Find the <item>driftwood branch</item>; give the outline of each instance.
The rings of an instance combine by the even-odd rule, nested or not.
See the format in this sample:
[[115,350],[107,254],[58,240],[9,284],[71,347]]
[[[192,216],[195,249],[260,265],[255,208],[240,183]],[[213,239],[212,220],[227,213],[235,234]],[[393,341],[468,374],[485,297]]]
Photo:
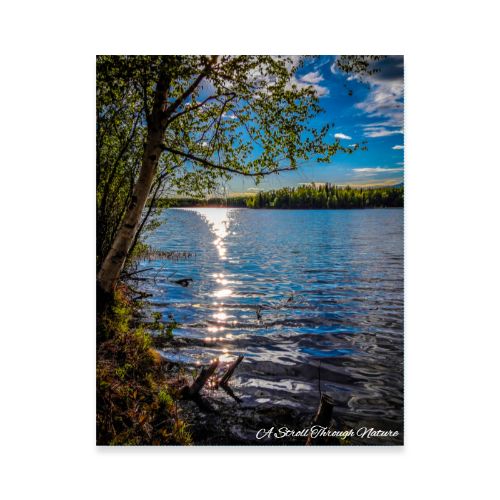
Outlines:
[[219,381],[218,383],[219,385],[223,385],[227,384],[227,383],[237,367],[240,364],[244,357],[241,353],[236,360],[230,365],[227,371],[224,375]]
[[232,388],[225,384],[219,384],[219,388],[220,387],[231,397],[239,404],[240,404],[244,401],[243,400],[235,395],[233,390],[232,389]]
[[122,274],[122,277],[128,278],[136,274],[142,273],[154,269],[152,268],[148,268],[144,269],[132,272],[133,273],[126,273]]
[[[333,406],[334,404],[333,399],[329,394],[322,393],[321,398],[320,405],[317,413],[312,423],[312,427],[317,426],[327,428],[329,427],[333,412]],[[325,443],[325,439],[321,437],[311,438],[311,435],[309,435],[306,445],[319,445]]]
[[182,392],[183,397],[188,398],[192,398],[197,395],[204,386],[209,378],[212,376],[219,365],[220,361],[217,359],[213,361],[209,367],[204,367],[194,382],[191,386],[185,386]]
[[156,284],[156,277],[161,271],[167,263],[169,261],[166,261],[155,275],[153,278],[153,279],[155,282]]

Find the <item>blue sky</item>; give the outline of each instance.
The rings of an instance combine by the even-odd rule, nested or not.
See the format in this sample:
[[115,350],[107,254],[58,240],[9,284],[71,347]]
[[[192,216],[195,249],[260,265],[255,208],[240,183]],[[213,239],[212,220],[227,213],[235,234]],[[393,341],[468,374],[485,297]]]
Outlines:
[[[339,136],[341,144],[346,146],[367,141],[368,151],[358,151],[350,155],[340,153],[332,158],[331,164],[315,164],[311,167],[305,167],[299,172],[292,172],[266,178],[256,187],[251,179],[234,178],[229,184],[229,195],[255,192],[259,189],[269,190],[284,187],[296,187],[303,183],[311,182],[320,183],[329,182],[336,185],[367,186],[395,185],[403,182],[404,172],[404,153],[403,112],[404,105],[403,84],[403,56],[389,56],[382,61],[373,63],[372,68],[380,68],[381,71],[369,77],[370,91],[354,76],[347,78],[341,76],[330,57],[324,56],[319,59],[306,65],[297,72],[295,83],[299,85],[313,85],[320,96],[320,104],[326,111],[310,124],[318,128],[328,122],[335,122],[335,127],[330,130],[331,137]],[[351,97],[348,90],[352,90]]]

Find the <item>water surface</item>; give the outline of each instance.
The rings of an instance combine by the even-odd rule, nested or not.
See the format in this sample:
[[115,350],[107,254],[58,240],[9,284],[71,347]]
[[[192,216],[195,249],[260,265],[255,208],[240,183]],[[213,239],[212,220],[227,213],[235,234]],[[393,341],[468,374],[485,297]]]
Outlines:
[[[205,364],[217,357],[228,363],[241,352],[246,356],[232,379],[232,387],[244,406],[279,405],[315,413],[317,409],[319,378],[322,391],[331,394],[335,402],[335,412],[350,426],[403,431],[403,210],[263,210],[196,208],[166,211],[162,216],[169,220],[149,236],[148,243],[161,249],[196,252],[196,258],[177,262],[156,261],[147,265],[159,271],[152,289],[153,310],[182,319],[184,326],[175,334],[200,339],[199,347],[163,353],[193,363]],[[175,271],[173,278],[193,278],[194,283],[185,289],[166,280]],[[401,444],[402,438],[392,440]]]

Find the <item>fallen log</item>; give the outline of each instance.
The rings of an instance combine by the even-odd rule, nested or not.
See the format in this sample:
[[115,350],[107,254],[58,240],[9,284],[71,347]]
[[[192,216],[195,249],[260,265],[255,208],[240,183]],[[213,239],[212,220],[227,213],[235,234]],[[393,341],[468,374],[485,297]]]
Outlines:
[[[329,394],[322,393],[321,396],[320,405],[317,413],[312,423],[312,427],[317,426],[325,428],[328,430],[332,418],[333,412],[333,399]],[[320,445],[325,444],[326,440],[325,437],[320,436],[313,438],[309,435],[306,445]]]
[[224,375],[219,381],[218,384],[221,385],[226,385],[232,375],[239,364],[240,364],[244,357],[241,353],[236,360],[230,365],[227,371]]
[[208,379],[212,376],[219,365],[220,361],[217,359],[208,366],[209,367],[204,367],[196,379],[191,386],[185,386],[182,391],[182,396],[185,398],[192,398],[199,393],[206,383]]

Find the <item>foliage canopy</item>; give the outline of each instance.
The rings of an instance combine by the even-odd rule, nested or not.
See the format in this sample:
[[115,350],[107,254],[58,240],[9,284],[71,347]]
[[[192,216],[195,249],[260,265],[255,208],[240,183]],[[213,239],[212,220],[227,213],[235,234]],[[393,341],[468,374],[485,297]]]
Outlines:
[[[296,83],[295,74],[306,62],[320,56],[302,56],[297,59],[281,56],[98,56],[96,67],[97,81],[96,114],[97,244],[97,268],[103,262],[116,236],[133,192],[144,158],[148,129],[156,126],[152,119],[158,82],[166,81],[168,86],[167,101],[163,103],[167,119],[161,156],[149,196],[155,200],[171,190],[198,198],[214,191],[219,184],[238,174],[255,178],[257,184],[267,174],[297,169],[309,162],[329,162],[337,152],[351,153],[361,146],[342,147],[338,139],[328,140],[328,132],[334,124],[329,122],[319,130],[310,125],[311,120],[323,112],[314,87]],[[334,61],[342,73],[371,74],[368,63],[384,56],[341,56]],[[138,238],[151,224],[152,211],[148,210],[143,217],[130,252],[134,251]]]

